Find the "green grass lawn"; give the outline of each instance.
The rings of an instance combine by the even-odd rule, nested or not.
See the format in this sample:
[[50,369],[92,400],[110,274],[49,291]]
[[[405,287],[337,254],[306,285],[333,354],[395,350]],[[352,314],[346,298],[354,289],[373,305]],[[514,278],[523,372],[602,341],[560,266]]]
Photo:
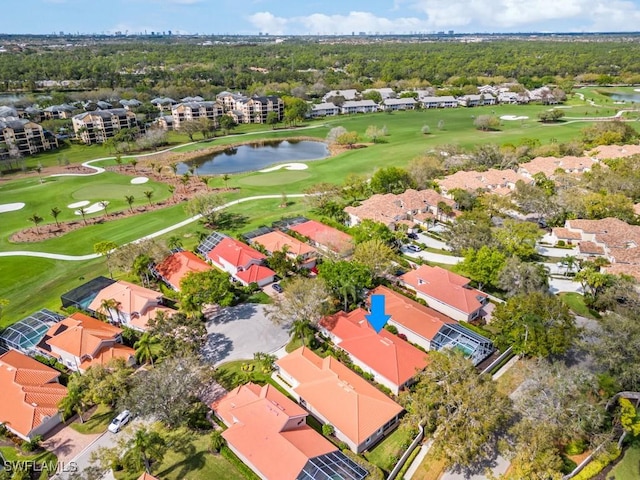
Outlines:
[[[209,438],[210,432],[200,433],[189,432],[183,428],[167,433],[169,447],[163,459],[160,463],[152,465],[152,474],[164,480],[199,480],[203,479],[230,480],[245,480],[246,478],[233,463],[220,454],[214,454],[209,451]],[[115,473],[115,477],[119,480],[136,480],[142,472],[126,472],[120,471]]]
[[560,297],[563,301],[575,314],[589,318],[595,319],[600,318],[600,314],[596,311],[589,308],[585,305],[583,296],[577,293],[571,292],[565,292],[560,294]]
[[391,471],[410,444],[414,437],[413,432],[408,428],[404,426],[400,426],[383,440],[379,443],[371,450],[364,453],[365,458],[370,462],[376,465],[388,473]]
[[0,446],[0,452],[6,462],[23,462],[27,461],[36,462],[42,464],[41,473],[37,478],[45,480],[49,477],[49,472],[56,473],[57,457],[52,453],[48,451],[43,451],[32,454],[23,453],[15,447],[11,446]]
[[85,419],[84,423],[80,423],[79,420],[71,424],[71,428],[82,434],[93,434],[105,432],[110,423],[115,416],[114,411],[111,407],[105,405],[99,404],[91,416]]
[[640,476],[640,444],[637,443],[630,446],[626,451],[622,459],[611,471],[607,476],[607,478],[615,478],[615,480],[637,480]]

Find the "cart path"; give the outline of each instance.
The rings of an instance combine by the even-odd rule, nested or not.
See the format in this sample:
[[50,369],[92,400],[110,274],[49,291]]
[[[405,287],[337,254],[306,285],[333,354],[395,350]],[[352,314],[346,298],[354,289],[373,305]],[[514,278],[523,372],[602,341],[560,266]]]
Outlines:
[[[8,251],[4,252],[0,252],[0,257],[23,256],[45,258],[66,261],[84,261],[98,258],[102,255],[94,253],[85,255],[71,255],[52,253],[37,251]],[[196,215],[180,222],[127,243],[134,243],[149,239],[155,238],[199,220],[202,215]],[[216,207],[215,211],[222,210],[231,206],[250,201],[269,199],[278,199],[283,196],[280,194],[273,194],[269,195],[264,195],[247,197],[231,201],[219,207]],[[287,198],[299,198],[307,196],[307,194],[288,194]]]

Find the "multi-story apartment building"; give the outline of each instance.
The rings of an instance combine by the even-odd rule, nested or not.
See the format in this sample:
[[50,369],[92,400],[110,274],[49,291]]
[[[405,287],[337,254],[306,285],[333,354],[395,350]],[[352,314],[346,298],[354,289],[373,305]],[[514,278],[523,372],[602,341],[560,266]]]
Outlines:
[[54,149],[58,147],[58,143],[56,137],[49,132],[44,130],[41,125],[27,119],[21,119],[14,117],[0,117],[0,144],[4,144],[7,147],[0,152],[0,156],[9,155],[14,148],[21,155],[31,155],[42,151]]
[[190,102],[180,103],[172,107],[173,128],[179,131],[183,122],[206,118],[210,120],[217,126],[219,121],[219,117],[223,115],[224,112],[222,104],[215,101],[202,101],[198,102]]
[[127,128],[133,128],[138,126],[135,114],[132,112],[123,108],[115,108],[117,109],[98,110],[84,113],[74,116],[72,120],[74,131],[77,137],[86,144],[101,143],[112,137],[121,130]]

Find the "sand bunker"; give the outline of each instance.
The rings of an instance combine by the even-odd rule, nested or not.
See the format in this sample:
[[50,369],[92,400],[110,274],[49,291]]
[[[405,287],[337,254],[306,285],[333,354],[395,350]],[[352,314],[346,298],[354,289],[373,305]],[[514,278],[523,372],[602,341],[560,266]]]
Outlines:
[[81,201],[70,204],[67,207],[71,209],[75,209],[77,208],[84,207],[90,204],[90,201],[88,201],[84,200],[86,201]]
[[505,115],[504,115],[500,117],[501,120],[512,121],[525,120],[530,119],[528,118],[530,117],[526,116]]
[[143,184],[149,181],[149,178],[147,177],[135,177],[129,182],[132,184]]
[[[90,214],[99,212],[104,210],[104,208],[101,204],[100,201],[89,206],[88,208],[84,209],[84,213],[86,214]],[[75,214],[76,215],[81,215],[80,211],[76,209]],[[106,203],[109,204],[108,200]]]
[[640,92],[640,88],[637,88],[633,90],[636,92]]
[[280,169],[293,170],[303,170],[308,169],[308,165],[301,163],[285,163],[287,164],[276,165],[276,166],[261,170],[258,171],[264,173],[275,171]]
[[3,213],[15,211],[22,209],[25,205],[25,203],[23,203],[17,202],[19,203],[1,204],[0,205],[0,213]]

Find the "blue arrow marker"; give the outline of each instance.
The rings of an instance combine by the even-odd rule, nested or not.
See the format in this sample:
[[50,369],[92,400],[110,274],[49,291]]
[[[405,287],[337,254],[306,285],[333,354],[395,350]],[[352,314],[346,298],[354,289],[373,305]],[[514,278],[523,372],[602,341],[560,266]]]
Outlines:
[[371,326],[376,332],[380,331],[391,317],[390,315],[385,314],[385,295],[371,295],[371,313],[365,316]]

